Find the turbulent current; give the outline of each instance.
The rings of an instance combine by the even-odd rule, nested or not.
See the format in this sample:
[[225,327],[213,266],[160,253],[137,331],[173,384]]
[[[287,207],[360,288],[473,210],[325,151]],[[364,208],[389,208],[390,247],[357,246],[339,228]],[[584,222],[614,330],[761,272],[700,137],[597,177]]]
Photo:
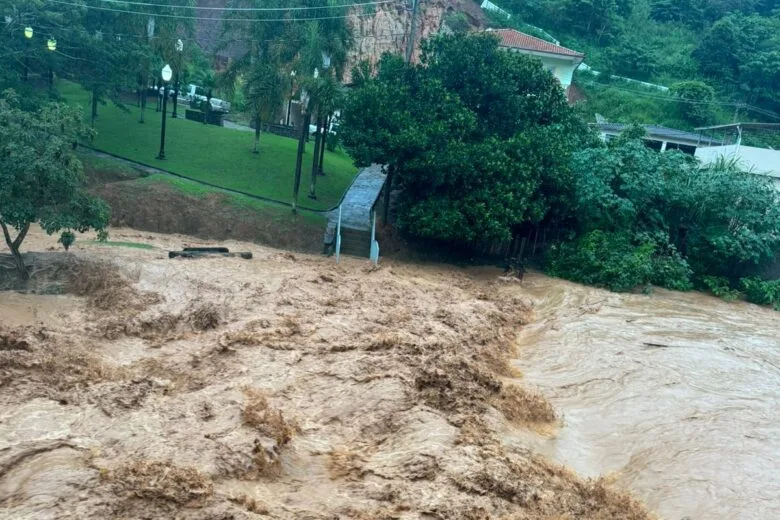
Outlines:
[[780,519],[780,313],[748,304],[728,303],[697,293],[656,292],[652,296],[612,294],[534,275],[524,281],[524,287],[536,304],[537,321],[525,328],[520,338],[520,357],[517,362],[528,383],[538,385],[563,416],[562,426],[552,437],[537,441],[537,450],[585,475],[610,475],[617,484],[632,490],[663,518],[720,519]]

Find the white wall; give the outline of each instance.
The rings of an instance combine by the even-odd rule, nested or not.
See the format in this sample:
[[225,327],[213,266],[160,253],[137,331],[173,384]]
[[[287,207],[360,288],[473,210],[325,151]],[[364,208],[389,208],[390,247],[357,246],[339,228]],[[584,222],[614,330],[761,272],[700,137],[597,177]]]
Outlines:
[[565,59],[559,59],[543,56],[539,56],[544,67],[552,72],[555,77],[559,80],[564,89],[568,88],[572,81],[573,73],[576,67],[573,61]]
[[768,176],[773,178],[775,186],[780,191],[780,150],[775,150],[738,145],[734,145],[707,147],[701,147],[697,148],[695,156],[705,165],[711,164],[721,157],[730,160],[735,158],[739,161],[740,167],[746,171],[751,171],[754,173]]
[[700,159],[703,164],[709,164],[716,161],[720,156],[729,159],[736,158],[745,170],[752,170],[756,173],[764,174],[773,177],[780,178],[780,150],[775,150],[738,145],[726,145],[728,146],[699,147],[696,152],[696,157]]
[[543,67],[551,72],[559,81],[565,90],[569,87],[572,81],[572,77],[577,65],[574,60],[570,59],[553,57],[539,53],[517,49],[511,49],[512,52],[516,52],[528,55],[539,59],[542,63]]

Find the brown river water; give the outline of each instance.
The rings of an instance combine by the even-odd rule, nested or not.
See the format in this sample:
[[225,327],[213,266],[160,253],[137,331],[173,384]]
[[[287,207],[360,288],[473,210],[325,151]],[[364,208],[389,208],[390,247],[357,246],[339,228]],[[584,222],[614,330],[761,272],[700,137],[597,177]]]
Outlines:
[[681,293],[658,290],[651,296],[614,294],[540,276],[529,276],[523,287],[536,303],[537,321],[525,328],[520,338],[520,356],[517,363],[528,383],[538,385],[563,416],[562,427],[548,439],[527,439],[541,452],[587,476],[610,475],[618,485],[633,490],[654,511],[665,519],[780,519],[780,313],[745,303],[729,303],[698,293]]

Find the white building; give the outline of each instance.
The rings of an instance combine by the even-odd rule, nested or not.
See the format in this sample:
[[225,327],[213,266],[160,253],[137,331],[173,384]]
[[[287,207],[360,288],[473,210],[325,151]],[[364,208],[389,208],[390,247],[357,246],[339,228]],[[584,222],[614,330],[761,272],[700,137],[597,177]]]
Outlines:
[[512,52],[517,52],[537,57],[542,61],[543,66],[557,78],[568,95],[574,71],[582,62],[585,56],[584,54],[518,31],[514,29],[488,29],[486,31],[499,37],[499,47]]
[[695,130],[711,134],[721,132],[724,136],[735,135],[735,139],[730,142],[726,138],[722,141],[713,141],[704,136],[694,155],[705,165],[711,164],[720,159],[731,160],[736,160],[742,170],[772,178],[776,188],[780,191],[780,150],[747,146],[742,143],[744,130],[767,131],[780,131],[780,124],[760,123],[736,123],[733,124],[699,128]]

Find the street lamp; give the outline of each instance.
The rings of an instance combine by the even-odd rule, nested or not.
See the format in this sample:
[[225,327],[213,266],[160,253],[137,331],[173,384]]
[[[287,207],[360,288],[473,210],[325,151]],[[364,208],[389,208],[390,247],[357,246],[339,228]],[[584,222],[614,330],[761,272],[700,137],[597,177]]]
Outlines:
[[288,126],[290,125],[291,109],[291,105],[294,92],[294,80],[296,73],[295,69],[290,72],[291,82],[291,89],[290,96],[288,102],[286,121],[286,125]]
[[47,42],[47,47],[49,51],[56,51],[57,41],[53,38],[49,38]]
[[24,30],[24,35],[26,39],[25,45],[26,50],[23,61],[23,65],[24,69],[23,74],[23,79],[25,82],[28,81],[29,64],[28,61],[29,59],[27,55],[29,48],[29,40],[31,40],[34,32],[32,27],[28,26]]
[[157,159],[161,160],[165,160],[165,153],[164,149],[165,143],[166,119],[167,106],[168,88],[167,86],[172,77],[172,70],[170,65],[166,64],[161,71],[161,75],[163,82],[162,88],[163,88],[162,122],[161,127],[161,135],[160,150]]
[[177,109],[180,85],[179,84],[180,75],[180,71],[182,67],[182,56],[184,45],[183,41],[180,39],[178,39],[175,45],[175,49],[177,52],[177,66],[175,74],[174,87],[173,111],[172,115],[173,119],[178,117],[177,113]]
[[301,179],[302,163],[306,139],[308,135],[308,129],[310,122],[310,114],[308,108],[310,97],[304,88],[301,92],[301,97],[300,101],[302,121],[299,138],[294,179],[293,194],[293,205],[292,209],[293,213],[297,213],[297,202]]

